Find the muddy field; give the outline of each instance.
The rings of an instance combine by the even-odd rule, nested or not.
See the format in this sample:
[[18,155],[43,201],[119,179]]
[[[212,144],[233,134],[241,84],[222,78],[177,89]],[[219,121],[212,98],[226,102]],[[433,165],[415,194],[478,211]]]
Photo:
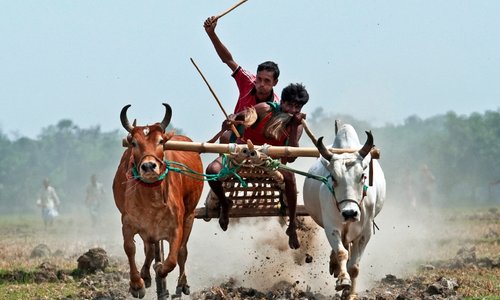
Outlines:
[[[412,209],[387,206],[376,220],[378,227],[362,258],[358,291],[359,299],[498,299],[500,295],[500,210],[491,207],[478,210],[454,209],[421,211]],[[210,222],[196,219],[189,246],[190,251],[187,266],[188,281],[191,287],[191,295],[183,299],[340,299],[334,290],[335,280],[328,273],[329,247],[322,231],[304,217],[301,238],[302,247],[298,250],[289,250],[282,219],[277,218],[250,218],[231,223],[227,232],[221,232],[215,219]],[[0,216],[0,299],[133,299],[128,293],[128,269],[122,246],[119,217],[111,208],[97,228],[92,228],[84,211],[79,214],[61,215],[53,227],[45,229],[39,216]],[[85,274],[78,266],[78,258],[91,249],[103,249],[101,263],[105,270]],[[175,292],[175,282],[178,272],[176,268],[167,280],[170,293]],[[138,262],[142,263],[142,245],[140,239],[136,237]],[[145,299],[155,299],[155,283],[147,290]]]

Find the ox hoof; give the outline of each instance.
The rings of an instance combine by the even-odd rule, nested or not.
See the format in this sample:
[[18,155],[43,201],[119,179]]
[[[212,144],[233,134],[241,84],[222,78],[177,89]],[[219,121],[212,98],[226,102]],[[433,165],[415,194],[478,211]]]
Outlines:
[[[164,291],[165,292],[159,293],[157,291],[157,299],[160,300],[168,300],[170,296],[168,289]],[[172,297],[173,298],[174,298],[173,294]]]
[[358,299],[357,294],[351,293],[349,289],[349,291],[345,290],[344,291],[342,294],[341,299],[344,300],[354,300]]
[[347,290],[345,289],[350,289],[351,285],[351,280],[348,278],[344,278],[342,279],[338,279],[336,283],[336,291]]
[[131,287],[129,289],[130,294],[135,298],[137,298],[141,299],[145,296],[146,292],[146,289],[143,287],[139,289],[135,289]]
[[185,284],[187,285],[183,285],[177,286],[176,290],[176,294],[179,298],[181,296],[181,292],[182,293],[186,295],[189,295],[190,293],[190,289],[189,285]]
[[151,285],[152,281],[150,277],[149,278],[145,277],[147,278],[143,278],[144,282],[146,288],[149,288]]

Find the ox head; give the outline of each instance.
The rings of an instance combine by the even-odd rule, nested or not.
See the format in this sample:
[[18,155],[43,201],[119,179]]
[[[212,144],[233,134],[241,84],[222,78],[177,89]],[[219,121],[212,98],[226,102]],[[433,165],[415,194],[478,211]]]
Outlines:
[[346,222],[360,221],[362,200],[364,196],[366,173],[369,163],[369,159],[365,159],[370,152],[373,146],[373,137],[371,133],[367,131],[367,139],[363,147],[358,151],[354,153],[348,153],[336,154],[329,151],[323,143],[323,137],[319,138],[316,145],[322,157],[327,160],[326,167],[331,175],[333,180],[334,195],[334,199],[341,214]]
[[120,115],[122,125],[129,134],[123,141],[123,146],[128,147],[131,151],[133,165],[136,169],[138,175],[142,181],[149,182],[154,182],[158,180],[165,169],[164,156],[164,148],[165,142],[173,136],[173,133],[166,133],[165,131],[170,122],[172,112],[171,108],[168,104],[164,103],[165,109],[165,114],[162,121],[152,125],[140,126],[136,126],[136,120],[131,126],[127,116],[127,111],[131,105],[127,105],[122,108]]

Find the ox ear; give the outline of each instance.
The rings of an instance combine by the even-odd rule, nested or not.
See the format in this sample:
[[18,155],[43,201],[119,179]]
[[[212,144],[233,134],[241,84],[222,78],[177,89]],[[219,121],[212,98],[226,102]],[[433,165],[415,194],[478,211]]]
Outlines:
[[364,158],[365,157],[369,154],[373,146],[374,140],[371,131],[365,131],[367,135],[367,139],[363,147],[359,151],[360,156]]
[[129,143],[127,139],[128,138],[123,138],[122,141],[122,146],[126,148],[128,148],[130,144]]
[[333,157],[333,154],[327,149],[323,143],[323,138],[325,137],[320,137],[317,142],[316,145],[316,146],[320,153],[322,157],[323,157],[330,162]]
[[162,137],[164,141],[163,146],[164,150],[168,150],[164,148],[167,146],[165,146],[167,141],[171,139],[175,134],[175,132],[174,131],[171,131],[164,133]]
[[132,135],[130,134],[128,134],[127,137],[122,139],[122,146],[125,147],[129,147],[131,145],[132,139]]

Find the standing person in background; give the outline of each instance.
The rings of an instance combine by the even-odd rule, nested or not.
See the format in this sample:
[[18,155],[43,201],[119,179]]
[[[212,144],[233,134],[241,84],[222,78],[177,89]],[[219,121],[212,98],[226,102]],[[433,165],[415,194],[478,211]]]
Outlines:
[[[213,16],[206,19],[204,23],[204,28],[221,60],[233,71],[232,76],[235,80],[239,90],[239,97],[234,110],[235,114],[240,112],[246,108],[252,107],[258,103],[267,102],[274,102],[279,103],[279,97],[275,94],[273,89],[278,82],[280,72],[277,64],[271,61],[267,61],[260,64],[257,68],[257,74],[255,75],[241,67],[233,58],[232,55],[220,40],[215,32],[217,21],[216,17]],[[221,138],[221,144],[223,141],[226,137]]]
[[92,226],[95,227],[97,224],[99,217],[100,211],[99,209],[104,197],[104,189],[102,183],[98,182],[95,174],[92,174],[90,178],[90,182],[87,186],[86,191],[86,196],[85,203],[89,210],[92,222]]
[[43,181],[43,186],[40,192],[37,200],[37,204],[42,210],[42,218],[44,223],[45,229],[53,224],[53,220],[59,215],[58,210],[59,205],[60,207],[60,201],[54,187],[50,186],[49,181],[46,177]]
[[423,164],[420,170],[421,172],[420,177],[421,181],[420,186],[420,198],[421,204],[427,207],[431,207],[435,205],[433,197],[435,193],[435,183],[436,179],[427,164]]

